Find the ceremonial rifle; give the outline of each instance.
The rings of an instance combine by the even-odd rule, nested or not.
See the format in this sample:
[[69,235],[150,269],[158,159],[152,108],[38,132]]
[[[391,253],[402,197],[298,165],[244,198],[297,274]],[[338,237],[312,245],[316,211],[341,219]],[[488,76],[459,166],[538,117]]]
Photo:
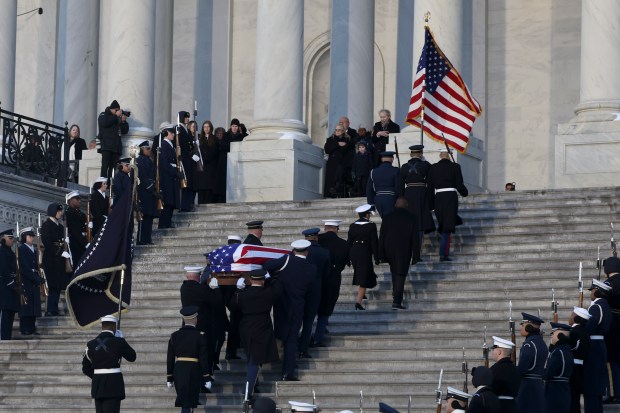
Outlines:
[[[179,183],[180,189],[184,189],[188,187],[188,183],[184,168],[182,163],[181,150],[179,140],[180,119],[177,114],[177,125],[175,129],[176,154],[177,169],[179,173],[180,178]],[[180,191],[180,197],[182,194]]]
[[108,212],[108,216],[110,213],[112,208],[113,200],[113,181],[115,173],[115,169],[114,168],[112,172],[112,176],[110,179],[109,193]]
[[69,243],[68,230],[66,216],[65,214],[64,219],[65,229],[64,250],[66,252],[69,254],[69,258],[66,258],[65,265],[65,271],[70,274],[73,270],[73,259],[71,251],[69,247]]
[[451,150],[448,145],[444,135],[442,132],[442,136],[444,144],[453,163],[454,162],[455,164],[455,160]]
[[155,187],[155,191],[157,195],[156,198],[156,209],[159,211],[163,210],[164,207],[162,197],[160,191],[160,182],[159,163],[160,151],[160,147],[157,147],[156,152],[157,150],[157,156],[156,154],[157,162],[156,174]]
[[484,336],[482,348],[483,353],[484,365],[484,366],[488,368],[489,366],[489,348],[487,342],[487,328],[485,325],[484,330]]
[[442,392],[441,387],[443,375],[443,370],[442,368],[440,372],[438,386],[436,392],[436,413],[441,413],[442,407]]
[[40,286],[41,292],[46,298],[49,294],[49,288],[44,269],[42,265],[41,237],[41,215],[39,212],[38,217],[37,240],[37,265],[39,274],[43,281],[43,282]]
[[138,171],[138,167],[135,161],[135,154],[133,154],[130,163],[130,167],[133,173],[132,196],[132,202],[135,214],[135,218],[138,223],[142,222],[143,216],[140,207],[140,201],[137,195],[137,188],[139,184]]
[[411,413],[412,400],[412,396],[410,394],[408,402],[408,408],[407,412],[410,413]]
[[401,163],[399,155],[398,145],[396,136],[394,136],[394,141],[395,153],[399,170],[401,167]]
[[610,222],[610,225],[611,239],[610,238],[612,254],[614,257],[617,257],[617,254],[616,243],[614,239],[613,222]]
[[[20,266],[19,261],[19,239],[15,246],[16,268],[15,278],[15,282],[17,289],[17,291],[20,297],[20,305],[27,305],[27,300],[23,290],[22,283]],[[17,238],[19,238],[19,224],[17,221],[16,224]]]
[[462,372],[464,376],[463,391],[468,394],[468,372],[469,374],[468,364],[465,357],[465,349],[463,346],[463,353],[462,351],[463,356],[462,367]]
[[597,249],[598,250],[597,255],[597,259],[596,264],[598,271],[598,279],[600,282],[601,276],[601,270],[603,265],[602,264],[600,256],[600,246],[598,246]]
[[[200,149],[200,145],[198,137],[199,135],[197,124],[196,125],[196,129],[194,139],[194,154],[198,156],[200,159],[200,161],[197,166],[198,171],[202,172],[204,169],[204,164],[202,156]],[[193,119],[194,123],[196,121],[197,113],[197,102],[195,99],[194,104]]]
[[246,380],[245,395],[243,403],[243,413],[249,413],[250,409],[250,405],[248,395],[249,388],[249,384]]
[[363,400],[364,402],[363,395],[363,391],[360,390],[360,413],[363,413]]
[[555,291],[556,290],[552,289],[552,300],[551,307],[553,318],[553,322],[556,323],[558,322],[558,303],[555,299]]
[[580,262],[579,267],[578,288],[579,296],[578,301],[578,305],[579,307],[583,307],[584,292],[583,291],[582,270],[582,262]]
[[[92,235],[91,228],[91,224],[90,203],[92,190],[92,186],[90,189],[89,187],[89,194],[88,198],[86,215],[87,219],[87,226],[86,230],[87,238],[87,243],[91,242]],[[39,221],[39,225],[40,227],[40,223]]]
[[516,343],[515,324],[514,320],[512,318],[512,301],[509,301],[509,328],[511,336],[511,340],[514,345],[514,347],[512,350],[510,357],[511,361],[516,365]]

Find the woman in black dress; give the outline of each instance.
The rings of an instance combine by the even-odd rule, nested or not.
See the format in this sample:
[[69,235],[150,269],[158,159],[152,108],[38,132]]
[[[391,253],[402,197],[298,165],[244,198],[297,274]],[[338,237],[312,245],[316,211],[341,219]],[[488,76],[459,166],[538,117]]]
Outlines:
[[213,126],[210,120],[203,122],[199,140],[199,147],[204,165],[200,180],[201,185],[198,189],[198,200],[199,204],[214,203],[214,192],[216,185],[217,163],[219,154],[217,141],[213,132]]
[[230,141],[228,136],[222,127],[217,127],[214,132],[216,139],[218,149],[217,166],[215,187],[213,195],[214,195],[214,203],[225,203],[226,201],[227,168],[227,156],[230,151]]
[[374,271],[373,255],[377,261],[378,247],[378,237],[376,224],[370,221],[370,217],[373,212],[373,206],[366,204],[355,209],[360,218],[350,225],[348,233],[348,242],[350,246],[350,257],[354,270],[353,285],[359,285],[357,297],[355,306],[356,310],[366,310],[361,304],[367,288],[374,288],[377,284],[377,276]]

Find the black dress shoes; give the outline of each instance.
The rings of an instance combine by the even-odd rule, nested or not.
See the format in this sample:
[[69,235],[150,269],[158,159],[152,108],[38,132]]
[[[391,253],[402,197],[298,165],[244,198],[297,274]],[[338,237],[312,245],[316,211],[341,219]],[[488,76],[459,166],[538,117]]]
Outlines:
[[366,310],[361,304],[357,303],[355,305],[355,310]]
[[440,261],[443,262],[448,261],[452,261],[452,259],[451,259],[447,256],[443,257],[440,257]]
[[299,358],[302,359],[309,359],[313,357],[307,352],[300,352],[299,354]]
[[294,376],[291,376],[283,375],[281,379],[281,381],[300,381],[298,377]]
[[407,307],[401,304],[393,303],[392,306],[392,310],[402,310],[407,308]]

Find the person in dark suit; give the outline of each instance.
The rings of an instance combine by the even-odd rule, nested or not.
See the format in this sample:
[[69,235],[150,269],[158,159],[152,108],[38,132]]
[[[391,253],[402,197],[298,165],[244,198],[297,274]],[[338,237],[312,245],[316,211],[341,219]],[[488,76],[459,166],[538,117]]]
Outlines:
[[37,263],[38,252],[34,243],[35,232],[31,226],[20,230],[19,261],[19,267],[25,303],[22,302],[19,310],[20,326],[20,331],[22,335],[39,335],[36,328],[36,318],[41,317],[41,297],[40,286],[44,281],[39,275]]
[[43,259],[43,265],[48,283],[49,293],[47,300],[47,306],[45,316],[59,316],[59,303],[61,291],[65,289],[68,283],[69,279],[67,272],[67,260],[70,256],[69,252],[64,251],[65,243],[65,229],[61,222],[63,214],[63,209],[62,205],[55,203],[51,203],[47,209],[48,219],[42,224],[41,231],[41,240],[44,246]]
[[548,413],[569,413],[571,401],[569,380],[573,370],[573,358],[569,339],[571,327],[569,325],[551,322],[551,335],[548,358],[546,361],[543,374],[543,378],[546,383],[544,402],[545,407],[544,411]]
[[611,382],[608,402],[620,402],[620,259],[613,256],[603,260],[604,271],[607,276],[605,283],[611,286],[612,290],[608,298],[608,302],[612,313],[612,320],[609,333],[605,336],[605,340],[607,351],[607,359]]
[[541,335],[540,329],[544,321],[538,317],[527,313],[522,313],[523,318],[521,322],[520,333],[525,339],[520,351],[519,355],[517,368],[520,374],[521,379],[517,401],[519,412],[524,413],[544,413],[544,406],[541,402],[544,398],[545,390],[542,378],[548,355],[547,347]]
[[140,153],[136,160],[139,182],[137,191],[142,219],[138,224],[137,241],[137,245],[148,245],[153,244],[152,239],[152,227],[154,218],[158,216],[157,205],[157,197],[161,196],[155,192],[155,173],[154,164],[151,158],[151,150],[149,141],[144,141],[139,145]]
[[164,124],[162,130],[162,135],[158,164],[160,180],[160,191],[163,198],[164,207],[161,212],[158,227],[160,229],[164,229],[174,227],[172,223],[172,218],[174,210],[181,207],[180,197],[179,174],[173,140],[175,136],[175,126],[170,124]]
[[407,209],[407,200],[403,197],[399,197],[396,201],[394,212],[388,215],[383,219],[380,231],[379,240],[379,261],[385,261],[389,263],[392,276],[393,297],[392,310],[407,309],[402,303],[406,278],[409,272],[410,265],[415,265],[419,260],[419,254],[420,250],[418,229],[416,217]]
[[211,389],[211,378],[208,373],[208,346],[204,333],[197,328],[198,310],[196,306],[182,307],[180,312],[183,318],[183,326],[171,335],[168,343],[167,358],[167,387],[170,388],[174,385],[177,395],[175,402],[175,407],[182,407],[181,412],[188,412],[198,406],[201,388]]
[[379,112],[380,121],[375,123],[373,127],[372,134],[373,143],[378,153],[386,151],[386,146],[389,142],[389,137],[390,133],[400,133],[400,126],[391,120],[391,112],[386,109],[381,109]]
[[263,221],[259,220],[254,220],[256,221],[251,221],[246,223],[248,234],[244,240],[242,244],[246,244],[262,246],[263,245],[261,241],[262,236],[263,232]]
[[493,374],[489,368],[482,366],[471,368],[472,382],[473,386],[478,390],[473,394],[466,411],[468,413],[502,413],[499,400],[492,387],[493,378]]
[[381,164],[376,168],[371,171],[367,184],[366,191],[367,200],[368,204],[375,205],[378,212],[382,218],[388,215],[394,211],[396,198],[402,195],[403,189],[402,182],[400,179],[399,169],[392,165],[395,152],[388,151],[380,153]]
[[611,311],[607,299],[613,288],[606,283],[596,280],[592,280],[590,291],[591,304],[588,310],[591,316],[586,325],[586,330],[589,334],[591,339],[589,352],[587,357],[584,361],[584,386],[583,390],[584,406],[585,413],[598,412],[603,412],[602,401],[608,387],[607,370],[606,364],[607,360],[606,348],[604,338],[609,332],[611,321]]
[[493,380],[492,387],[494,391],[498,396],[500,403],[502,413],[515,413],[519,412],[515,399],[517,397],[520,384],[520,376],[517,368],[510,359],[511,352],[514,351],[514,344],[510,341],[493,336],[494,344],[492,348],[491,355],[495,363],[491,368],[493,375]]
[[372,205],[366,204],[355,209],[360,218],[349,226],[348,237],[347,241],[350,247],[350,257],[354,271],[352,284],[358,286],[358,292],[355,307],[356,310],[365,310],[362,304],[365,294],[367,288],[374,288],[377,284],[377,276],[374,270],[373,261],[373,256],[378,263],[379,254],[378,239],[376,224],[370,221],[370,215],[374,213]]
[[227,155],[230,151],[230,145],[231,143],[230,138],[223,127],[217,127],[214,132],[217,144],[218,152],[215,187],[213,195],[214,197],[214,202],[219,203],[226,203],[227,171]]
[[349,177],[347,175],[351,170],[352,159],[355,153],[354,146],[344,126],[339,123],[335,128],[334,133],[326,139],[324,146],[325,153],[328,157],[325,167],[324,193],[324,197],[344,197],[346,190],[346,185]]
[[233,301],[236,308],[241,314],[241,342],[247,356],[247,364],[246,383],[248,383],[248,398],[251,400],[254,393],[258,375],[261,365],[278,361],[279,359],[271,316],[271,312],[274,302],[282,295],[283,287],[279,281],[272,279],[269,273],[263,269],[250,271],[248,275],[251,280],[251,286],[245,288],[245,282],[237,284],[240,288],[237,293],[237,297]]
[[449,255],[451,234],[457,226],[463,224],[458,215],[458,197],[457,192],[464,197],[468,196],[468,191],[464,184],[460,166],[449,159],[450,153],[446,148],[440,151],[440,160],[431,166],[427,178],[427,184],[430,193],[434,193],[434,199],[431,203],[433,206],[438,223],[438,231],[441,235],[439,253],[440,257],[440,261],[451,261]]
[[298,335],[302,324],[306,294],[316,276],[317,268],[306,260],[308,249],[312,243],[306,240],[296,240],[291,245],[293,254],[285,255],[280,258],[267,261],[263,264],[263,268],[269,272],[282,283],[284,292],[274,306],[274,331],[276,338],[283,341],[284,347],[284,359],[282,365],[282,381],[299,381],[298,377],[295,375]]
[[571,393],[571,413],[581,413],[581,396],[583,392],[584,371],[583,367],[589,351],[590,343],[590,337],[586,329],[586,323],[591,317],[590,313],[585,308],[574,307],[571,315],[569,321],[572,327],[570,332],[571,346],[574,361],[573,372],[570,379]]
[[109,208],[109,200],[108,202],[106,191],[108,187],[107,182],[107,178],[99,176],[93,185],[89,202],[92,219],[92,236],[94,239],[103,226],[108,214]]
[[15,314],[20,310],[20,299],[16,282],[16,256],[12,249],[14,241],[13,229],[0,232],[0,341],[12,339],[12,331]]
[[322,284],[327,282],[331,272],[331,264],[329,251],[318,244],[318,238],[319,228],[310,228],[302,232],[306,240],[311,242],[306,260],[317,268],[316,279],[312,282],[305,298],[305,303],[303,319],[303,326],[299,341],[299,358],[312,358],[308,351],[311,339],[314,320],[317,314],[321,299]]
[[123,376],[121,371],[120,364],[122,358],[133,363],[136,359],[136,351],[124,340],[122,332],[116,328],[118,320],[115,316],[109,315],[101,318],[102,326],[102,332],[93,340],[89,341],[82,362],[82,372],[92,379],[91,390],[91,395],[95,402],[97,413],[113,413],[120,412],[121,400],[125,399],[125,389]]
[[333,313],[337,301],[338,301],[342,277],[341,273],[347,265],[351,266],[349,253],[350,247],[348,242],[337,235],[342,220],[324,220],[324,233],[318,235],[318,243],[329,251],[331,264],[330,275],[322,284],[321,300],[319,304],[317,321],[313,339],[309,347],[325,347],[324,338],[329,318]]
[[77,191],[73,191],[66,195],[66,200],[67,208],[65,216],[66,223],[69,241],[69,246],[71,253],[73,264],[73,269],[75,269],[88,245],[88,241],[86,237],[87,225],[86,215],[80,210],[80,195]]
[[102,157],[102,163],[100,176],[111,178],[112,171],[118,160],[122,151],[122,147],[121,136],[128,133],[129,127],[127,121],[127,117],[120,108],[119,103],[114,99],[110,106],[105,108],[105,110],[99,114],[98,121],[99,132],[98,136],[101,145],[100,150]]

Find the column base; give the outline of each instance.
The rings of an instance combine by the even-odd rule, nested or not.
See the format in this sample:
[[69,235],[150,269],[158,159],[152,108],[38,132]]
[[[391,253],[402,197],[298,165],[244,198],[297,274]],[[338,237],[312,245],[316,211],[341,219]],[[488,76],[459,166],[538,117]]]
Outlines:
[[590,122],[572,122],[558,125],[558,132],[555,136],[555,188],[605,187],[616,181],[620,168],[620,121]]
[[101,154],[95,149],[91,149],[82,152],[82,158],[79,162],[79,175],[78,179],[80,184],[89,187],[93,184],[96,179],[100,176],[101,168]]
[[307,127],[303,122],[293,119],[282,119],[278,120],[256,121],[250,129],[250,134],[244,141],[252,141],[282,139],[292,139],[307,143],[312,143],[311,139],[307,134]]
[[134,128],[130,127],[128,134],[124,135],[121,139],[122,143],[122,153],[121,158],[130,156],[129,148],[134,147],[137,148],[139,144],[146,140],[152,143],[155,133],[152,129],[148,128],[138,127]]
[[323,198],[323,173],[324,163],[323,150],[317,146],[294,139],[280,139],[274,140],[272,135],[272,140],[245,140],[241,142],[231,144],[231,150],[228,155],[227,186],[227,202],[297,201]]

